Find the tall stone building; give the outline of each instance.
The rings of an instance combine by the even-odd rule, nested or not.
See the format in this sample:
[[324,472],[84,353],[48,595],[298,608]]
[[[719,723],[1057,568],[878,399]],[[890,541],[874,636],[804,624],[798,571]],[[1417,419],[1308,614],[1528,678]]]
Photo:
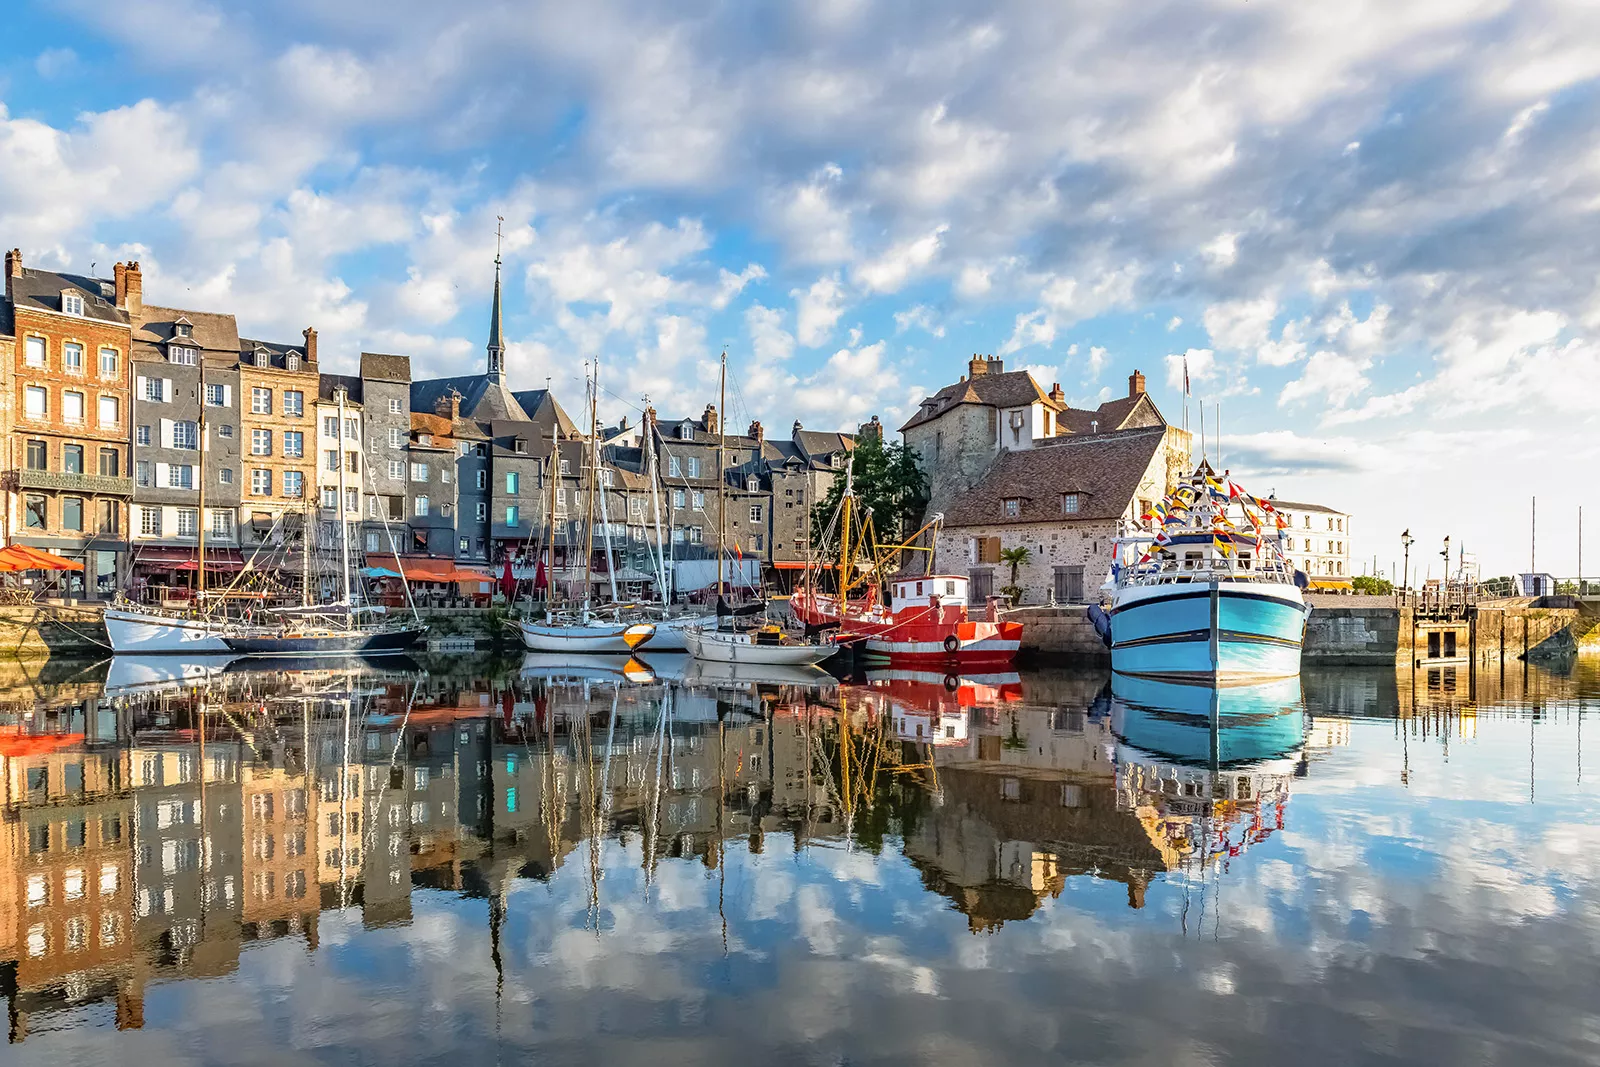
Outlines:
[[316,482],[316,470],[314,405],[320,386],[315,329],[305,329],[303,346],[242,339],[239,363],[242,449],[240,538],[245,546],[282,542],[285,533],[297,530],[306,519],[309,499]]
[[404,525],[407,513],[407,467],[410,437],[410,391],[411,373],[409,357],[363,352],[360,357],[360,384],[363,407],[363,442],[366,459],[365,486],[369,495],[363,505],[362,548],[368,552],[390,552],[389,536],[394,535],[396,544],[404,552]]
[[132,342],[129,301],[139,304],[139,271],[119,265],[114,280],[25,268],[21,251],[14,249],[5,254],[5,302],[0,324],[10,356],[8,401],[10,428],[5,445],[5,538],[84,562],[85,572],[68,576],[74,593],[109,597],[127,552],[126,513],[133,486],[129,468],[129,354]]

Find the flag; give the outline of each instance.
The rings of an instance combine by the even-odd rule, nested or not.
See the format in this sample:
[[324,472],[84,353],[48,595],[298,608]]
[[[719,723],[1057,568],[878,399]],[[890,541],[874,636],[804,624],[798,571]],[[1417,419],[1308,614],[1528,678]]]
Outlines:
[[1249,499],[1243,491],[1234,481],[1230,480],[1227,483],[1228,494],[1230,500],[1244,498]]
[[1218,536],[1214,536],[1213,541],[1214,550],[1221,554],[1224,557],[1232,557],[1234,549],[1231,543],[1223,538]]
[[549,581],[546,569],[545,563],[542,558],[537,564],[534,585],[535,589],[545,589],[549,586]]
[[504,561],[504,567],[500,582],[501,589],[507,601],[513,600],[517,584],[513,575],[512,560],[511,556],[507,554]]

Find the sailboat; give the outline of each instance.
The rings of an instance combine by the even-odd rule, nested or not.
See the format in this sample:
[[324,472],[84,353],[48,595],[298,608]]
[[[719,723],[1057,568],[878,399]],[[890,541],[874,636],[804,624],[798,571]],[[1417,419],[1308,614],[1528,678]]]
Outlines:
[[[775,625],[765,625],[750,629],[723,629],[720,623],[725,620],[731,625],[736,616],[733,612],[723,615],[723,571],[726,540],[726,505],[725,418],[718,424],[718,489],[717,592],[719,611],[718,629],[685,627],[681,631],[690,654],[698,659],[721,663],[784,666],[813,666],[836,652],[838,646],[795,640]],[[726,383],[727,355],[722,355],[720,409],[726,413]]]
[[[309,595],[309,581],[303,582],[302,605],[271,610],[279,622],[250,628],[248,632],[224,633],[223,641],[230,650],[251,656],[308,657],[399,654],[411,648],[428,631],[413,608],[413,619],[396,623],[385,619],[386,609],[379,605],[356,603],[352,595],[349,523],[344,484],[345,463],[339,463],[338,492],[341,586],[341,598],[332,604],[313,604]],[[340,426],[345,425],[345,390],[341,387],[335,391]],[[311,546],[311,523],[307,523],[303,553],[308,568]]]
[[616,605],[615,568],[611,564],[610,533],[607,525],[606,549],[613,606],[608,613],[596,611],[591,604],[595,497],[600,494],[604,508],[604,495],[599,470],[597,406],[598,383],[597,374],[588,381],[591,414],[590,453],[590,487],[586,507],[585,598],[577,611],[558,612],[555,607],[555,514],[560,467],[557,427],[552,425],[547,500],[546,574],[549,580],[543,621],[527,615],[519,618],[516,624],[524,645],[533,652],[627,654],[652,639],[657,627],[651,623],[625,619]]

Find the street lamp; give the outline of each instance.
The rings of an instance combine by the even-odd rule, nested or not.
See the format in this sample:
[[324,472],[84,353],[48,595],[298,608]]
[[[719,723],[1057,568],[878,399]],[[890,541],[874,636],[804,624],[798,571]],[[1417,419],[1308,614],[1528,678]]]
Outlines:
[[1401,535],[1402,544],[1404,549],[1404,563],[1402,573],[1402,601],[1403,603],[1409,590],[1409,550],[1414,541],[1407,527]]

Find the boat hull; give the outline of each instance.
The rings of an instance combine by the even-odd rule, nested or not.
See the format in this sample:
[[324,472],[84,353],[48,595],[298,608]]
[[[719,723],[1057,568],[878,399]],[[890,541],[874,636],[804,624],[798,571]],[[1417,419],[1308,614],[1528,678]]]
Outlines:
[[104,612],[104,624],[113,653],[140,655],[174,653],[225,653],[231,650],[224,637],[225,625],[218,621],[202,619],[187,619],[153,613],[111,608]]
[[257,657],[292,657],[307,658],[349,656],[369,656],[398,654],[410,650],[426,631],[426,627],[417,626],[399,629],[369,632],[338,632],[230,637],[226,639],[229,648],[241,654]]
[[1022,625],[1014,622],[969,622],[952,625],[930,624],[926,627],[914,625],[867,639],[866,652],[869,659],[906,667],[943,668],[952,673],[969,672],[1008,667],[1015,662],[1020,648]]
[[652,652],[689,652],[686,631],[709,628],[714,628],[717,624],[717,617],[713,615],[684,615],[654,621],[655,633],[649,638],[649,645]]
[[1196,582],[1189,585],[1138,587],[1119,591],[1110,613],[1112,668],[1121,674],[1215,683],[1243,683],[1298,676],[1308,608],[1294,586]]
[[525,647],[534,652],[583,654],[594,653],[629,655],[636,649],[652,641],[654,635],[653,631],[640,637],[637,632],[639,624],[619,623],[593,623],[566,625],[539,623],[524,619],[518,621],[518,628]]
[[1114,676],[1112,683],[1112,730],[1120,743],[1159,760],[1199,765],[1232,766],[1295,758],[1304,743],[1305,725],[1304,702],[1298,677],[1253,684],[1221,687],[1128,676]]
[[695,658],[715,663],[790,667],[815,665],[834,653],[837,647],[829,645],[803,645],[761,644],[751,641],[746,635],[701,631],[693,631],[686,634],[691,653]]

